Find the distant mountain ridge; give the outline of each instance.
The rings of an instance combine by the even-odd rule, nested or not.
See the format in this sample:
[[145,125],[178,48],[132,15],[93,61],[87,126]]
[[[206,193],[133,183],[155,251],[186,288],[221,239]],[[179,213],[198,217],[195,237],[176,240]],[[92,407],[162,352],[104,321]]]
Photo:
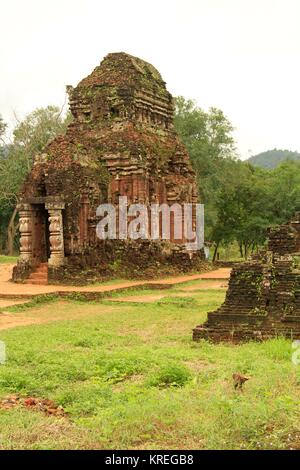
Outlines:
[[272,169],[278,166],[279,164],[288,159],[291,160],[300,160],[300,153],[295,151],[274,149],[273,150],[269,150],[256,155],[251,157],[246,161],[253,165],[261,167],[267,169]]

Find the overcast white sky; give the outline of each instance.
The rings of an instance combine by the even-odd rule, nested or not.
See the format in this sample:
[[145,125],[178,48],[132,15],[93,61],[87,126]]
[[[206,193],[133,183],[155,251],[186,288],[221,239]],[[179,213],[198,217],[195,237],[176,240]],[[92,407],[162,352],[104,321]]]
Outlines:
[[242,158],[275,147],[300,151],[299,115],[300,111],[300,0],[18,0],[3,1],[0,11],[0,113],[6,121],[14,125],[13,110],[21,118],[36,107],[51,104],[62,105],[65,99],[65,86],[69,84],[74,86],[96,66],[108,52],[124,51],[151,62],[161,73],[171,93],[195,99],[203,109],[213,106],[221,108],[236,128],[235,137]]

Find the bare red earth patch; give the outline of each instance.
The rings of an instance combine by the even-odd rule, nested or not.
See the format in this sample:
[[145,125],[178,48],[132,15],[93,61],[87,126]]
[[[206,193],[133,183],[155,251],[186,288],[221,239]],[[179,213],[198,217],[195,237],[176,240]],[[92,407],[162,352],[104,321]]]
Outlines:
[[25,398],[18,395],[12,395],[5,398],[0,401],[0,409],[4,410],[13,408],[18,407],[22,407],[28,409],[40,411],[49,416],[65,417],[66,413],[63,408],[63,407],[56,404],[51,400],[34,397],[29,397]]

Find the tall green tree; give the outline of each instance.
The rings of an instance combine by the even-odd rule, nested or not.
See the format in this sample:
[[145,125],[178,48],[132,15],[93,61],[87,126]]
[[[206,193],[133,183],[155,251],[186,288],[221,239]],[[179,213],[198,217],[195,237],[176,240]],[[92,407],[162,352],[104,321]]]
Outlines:
[[[6,145],[4,137],[7,126],[0,114],[0,164],[5,155]],[[0,251],[3,247],[4,237],[1,235],[5,232],[5,228],[7,224],[7,212],[0,204]]]
[[300,210],[300,162],[294,161],[286,161],[273,170],[266,170],[254,167],[244,162],[239,163],[243,169],[231,182],[222,188],[216,205],[217,215],[213,230],[212,238],[219,243],[228,243],[234,240],[238,243],[241,255],[247,258],[249,252],[264,244],[266,240],[268,227],[274,225],[285,223],[290,219],[295,212]]
[[273,224],[286,222],[296,209],[300,210],[300,163],[292,161],[286,162],[271,172],[254,166],[237,158],[234,140],[232,135],[233,127],[222,111],[212,107],[207,113],[198,107],[193,100],[189,100],[179,97],[176,101],[176,107],[175,126],[188,149],[192,163],[196,171],[201,202],[205,203],[205,238],[215,243],[214,257],[220,244],[225,245],[236,241],[240,249],[241,256],[247,257],[250,252],[263,244],[266,239],[267,227]]
[[271,210],[274,223],[283,223],[289,220],[294,213],[300,210],[300,161],[295,161],[289,160],[284,162],[272,171],[266,172],[268,176],[267,179],[267,183],[270,188],[270,198],[272,202]]
[[24,164],[24,171],[29,172],[32,166],[34,156],[42,151],[47,144],[58,135],[64,133],[71,118],[69,112],[66,117],[58,106],[48,106],[45,108],[38,108],[26,116],[24,120],[18,123],[13,132],[13,144],[10,150],[10,155],[14,156],[16,159],[23,160]]
[[233,130],[233,126],[221,110],[214,108],[210,108],[207,112],[198,107],[194,100],[188,100],[180,96],[176,98],[175,117],[174,123],[176,129],[181,137],[187,148],[194,168],[196,172],[198,183],[198,189],[201,201],[205,206],[205,230],[207,239],[211,239],[214,227],[216,220],[218,196],[223,186],[232,178],[236,167],[234,163],[237,159],[234,139],[232,134]]
[[260,173],[256,173],[254,168],[241,162],[235,166],[239,166],[239,171],[236,171],[235,178],[230,181],[230,184],[224,185],[219,194],[217,204],[217,215],[212,235],[215,242],[226,244],[235,240],[238,244],[241,256],[247,258],[250,250],[252,251],[265,241],[267,227],[270,225],[270,208],[268,204],[269,196],[269,187],[265,185]]

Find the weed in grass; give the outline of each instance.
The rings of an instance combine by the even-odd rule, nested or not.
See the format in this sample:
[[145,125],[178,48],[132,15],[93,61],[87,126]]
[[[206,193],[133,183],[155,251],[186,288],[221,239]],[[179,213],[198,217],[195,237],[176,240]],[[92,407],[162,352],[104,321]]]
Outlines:
[[149,380],[148,383],[150,386],[167,387],[173,386],[174,387],[182,387],[190,381],[192,377],[190,372],[188,368],[181,364],[174,363],[170,363],[162,366],[159,371],[154,374]]
[[164,298],[156,302],[159,306],[169,305],[173,305],[177,307],[178,308],[194,308],[198,307],[198,304],[196,299],[191,297],[164,297]]
[[64,407],[65,411],[70,413],[73,416],[81,416],[96,415],[99,409],[105,408],[112,405],[113,397],[113,393],[110,387],[104,384],[90,382],[78,387],[73,387],[58,394],[57,399],[59,404]]
[[93,342],[90,339],[86,338],[74,342],[74,346],[77,347],[86,348],[90,348],[93,346]]

